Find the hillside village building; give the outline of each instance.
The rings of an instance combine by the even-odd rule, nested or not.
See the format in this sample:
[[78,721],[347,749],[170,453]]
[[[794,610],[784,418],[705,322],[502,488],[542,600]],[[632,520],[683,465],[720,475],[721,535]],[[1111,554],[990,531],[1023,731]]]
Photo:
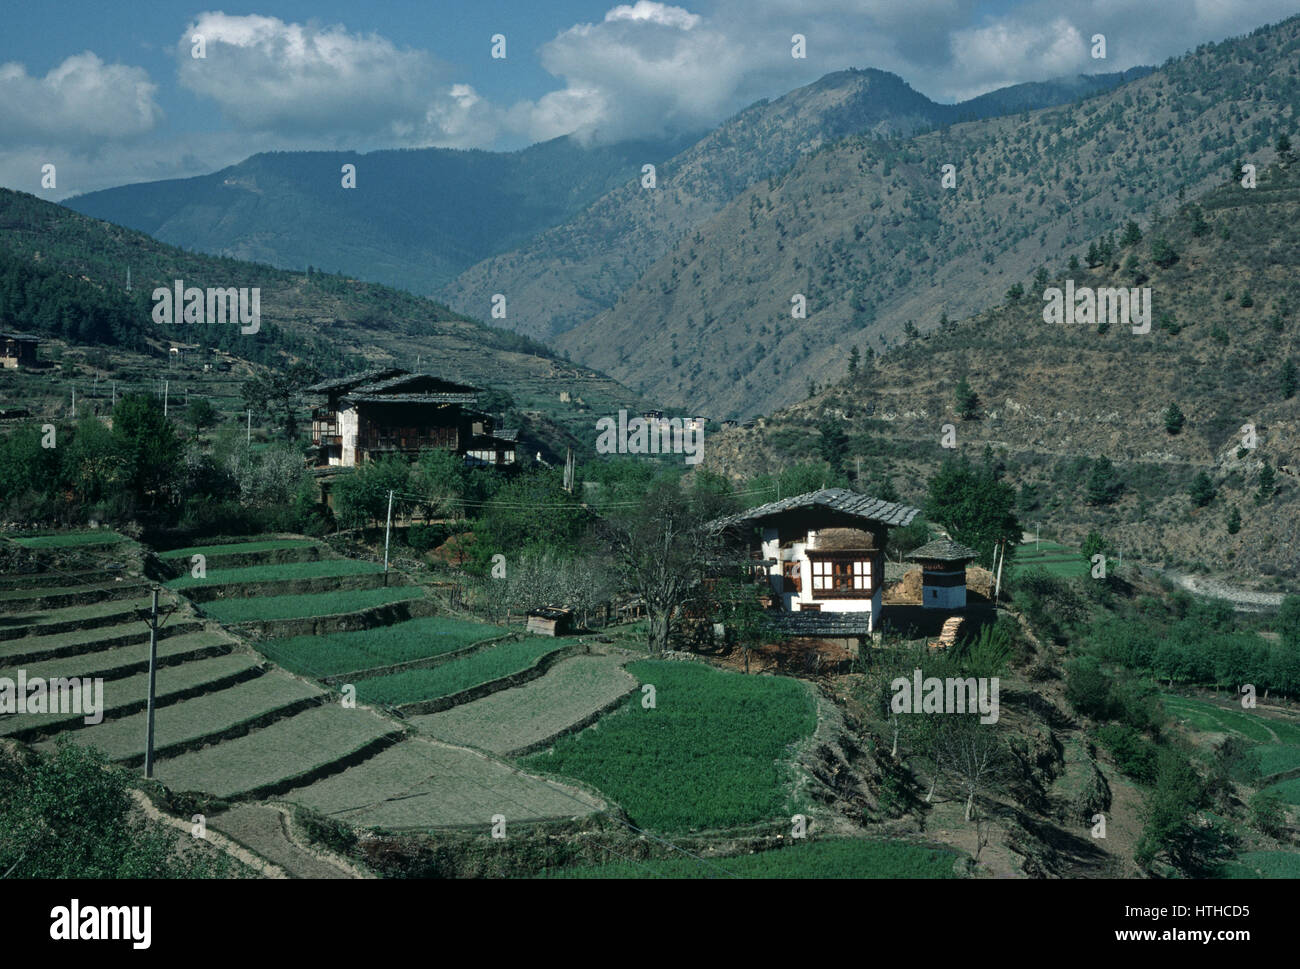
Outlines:
[[855,649],[879,627],[882,606],[884,551],[889,527],[906,526],[919,513],[918,509],[835,487],[772,502],[712,523],[730,536],[732,543],[746,547],[755,568],[764,574],[779,612],[773,616],[777,626],[790,636],[837,640]]
[[15,369],[34,366],[38,363],[36,349],[39,342],[39,338],[23,334],[6,333],[0,335],[0,366],[4,369]]
[[427,373],[413,373],[400,368],[380,368],[320,382],[308,388],[307,392],[325,396],[325,404],[312,410],[312,442],[318,449],[316,464],[318,469],[349,468],[389,455],[400,455],[414,460],[421,450],[437,448],[465,457],[467,464],[498,467],[515,465],[517,429],[496,429],[493,417],[474,407],[481,389]]
[[929,609],[959,610],[966,608],[966,565],[977,558],[977,553],[968,547],[947,539],[938,539],[915,549],[908,559],[922,565],[922,607]]

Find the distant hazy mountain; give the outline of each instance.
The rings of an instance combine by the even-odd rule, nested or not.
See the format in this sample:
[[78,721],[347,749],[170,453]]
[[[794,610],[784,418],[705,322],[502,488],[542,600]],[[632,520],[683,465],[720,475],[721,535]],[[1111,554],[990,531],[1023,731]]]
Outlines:
[[675,243],[705,223],[735,197],[760,180],[786,170],[800,158],[852,134],[875,138],[905,135],[951,123],[1069,102],[1147,74],[1147,68],[1127,72],[1017,85],[955,105],[934,103],[895,75],[874,69],[835,72],[776,100],[757,102],[657,169],[657,188],[643,189],[638,171],[576,218],[543,233],[517,249],[493,257],[467,270],[439,294],[451,305],[466,312],[485,314],[493,292],[508,295],[509,316],[500,324],[540,338],[564,332],[608,307]]
[[[351,152],[281,152],[260,154],[211,175],[130,185],[76,196],[63,203],[75,211],[142,231],[158,239],[185,248],[298,270],[313,267],[401,287],[425,296],[473,263],[517,244],[575,214],[642,165],[669,157],[693,140],[695,136],[664,142],[632,142],[589,147],[564,137],[510,153],[440,149],[389,150],[362,154]],[[341,168],[346,163],[356,164],[356,188],[343,189]]]
[[[1300,75],[1295,72],[1300,30],[1299,16],[1245,37],[1203,47],[1121,87],[1073,104],[969,123],[890,142],[852,137],[802,159],[788,172],[756,184],[671,250],[622,294],[616,306],[553,341],[573,357],[659,400],[716,416],[748,416],[786,406],[806,396],[809,379],[820,384],[845,374],[850,346],[882,348],[899,340],[910,321],[923,332],[943,318],[961,319],[1000,303],[1014,285],[1042,296],[1032,279],[1039,267],[1054,275],[1101,233],[1119,233],[1129,218],[1145,225],[1158,210],[1236,178],[1243,162],[1270,164],[1279,135],[1297,136],[1294,119],[1300,112]],[[792,297],[806,297],[807,318],[792,318]],[[943,186],[943,165],[955,165],[956,187]]]

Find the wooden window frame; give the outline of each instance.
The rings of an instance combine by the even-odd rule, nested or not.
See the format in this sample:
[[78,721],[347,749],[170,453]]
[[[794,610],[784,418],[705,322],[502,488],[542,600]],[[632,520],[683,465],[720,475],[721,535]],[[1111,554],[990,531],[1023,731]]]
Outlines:
[[[814,599],[872,599],[878,587],[879,565],[877,550],[860,549],[853,550],[819,551],[810,550],[807,554],[811,564],[812,580],[810,592]],[[829,589],[822,582],[828,575],[831,581]]]

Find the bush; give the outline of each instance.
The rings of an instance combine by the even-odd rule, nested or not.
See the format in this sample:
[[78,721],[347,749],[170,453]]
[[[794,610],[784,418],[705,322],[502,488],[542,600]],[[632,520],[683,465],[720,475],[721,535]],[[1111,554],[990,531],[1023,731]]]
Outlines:
[[1135,729],[1122,724],[1109,724],[1097,730],[1098,738],[1111,754],[1121,772],[1143,783],[1149,783],[1155,780],[1158,763],[1158,748]]

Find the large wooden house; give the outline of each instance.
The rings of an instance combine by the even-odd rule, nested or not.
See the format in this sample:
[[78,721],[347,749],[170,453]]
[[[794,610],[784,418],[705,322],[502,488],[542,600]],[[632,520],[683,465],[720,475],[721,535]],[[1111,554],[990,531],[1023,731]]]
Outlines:
[[918,513],[918,509],[835,487],[772,502],[712,523],[730,536],[731,544],[745,547],[756,574],[767,582],[776,612],[772,618],[788,635],[844,641],[853,648],[876,630],[880,620],[884,579],[884,552],[889,527],[908,525]]
[[0,366],[4,369],[17,369],[37,365],[37,347],[39,343],[39,338],[25,334],[11,333],[0,334]]
[[325,397],[324,403],[312,410],[312,442],[318,449],[316,464],[318,468],[351,468],[387,455],[399,455],[413,459],[424,449],[443,449],[464,457],[467,463],[501,467],[515,464],[517,430],[497,430],[492,416],[474,408],[481,389],[428,373],[414,373],[398,368],[382,368],[317,383],[306,390]]

